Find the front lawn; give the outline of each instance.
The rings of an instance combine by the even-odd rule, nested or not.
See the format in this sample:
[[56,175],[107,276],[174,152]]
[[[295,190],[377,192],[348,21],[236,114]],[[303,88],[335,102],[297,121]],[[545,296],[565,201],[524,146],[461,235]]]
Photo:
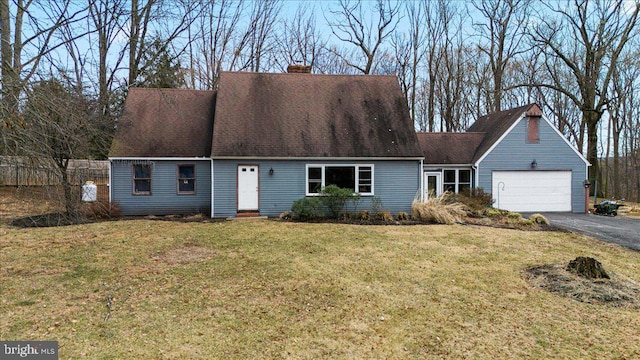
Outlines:
[[525,280],[525,269],[534,265],[565,263],[577,256],[595,256],[613,276],[640,282],[639,253],[577,235],[557,232],[529,232],[473,226],[366,226],[335,224],[311,224],[268,221],[246,221],[189,223],[140,219],[51,228],[16,229],[0,224],[0,340],[58,340],[61,359],[74,358],[333,358],[632,358],[640,356],[638,308],[583,303],[532,287]]

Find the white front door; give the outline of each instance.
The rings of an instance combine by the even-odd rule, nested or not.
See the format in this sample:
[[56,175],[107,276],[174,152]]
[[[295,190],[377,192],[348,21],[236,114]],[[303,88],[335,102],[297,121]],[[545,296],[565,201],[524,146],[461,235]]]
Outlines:
[[237,178],[238,184],[238,211],[257,211],[259,208],[259,188],[258,165],[240,165],[238,168],[238,174]]
[[441,182],[441,172],[424,172],[424,200],[427,200],[431,198],[440,196],[442,187]]

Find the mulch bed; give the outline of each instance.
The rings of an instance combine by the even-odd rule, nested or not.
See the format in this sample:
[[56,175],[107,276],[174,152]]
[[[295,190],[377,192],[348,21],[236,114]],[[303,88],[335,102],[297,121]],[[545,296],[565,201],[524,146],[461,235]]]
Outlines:
[[589,279],[575,274],[567,270],[567,264],[561,265],[542,265],[530,267],[523,272],[523,277],[532,287],[537,288],[565,297],[581,302],[602,305],[607,305],[615,307],[631,307],[636,309],[640,308],[640,285],[632,280],[616,274],[611,274],[611,279]]
[[94,222],[96,221],[84,218],[77,218],[71,217],[64,213],[50,213],[48,214],[36,215],[17,218],[11,221],[12,226],[23,228],[42,227],[47,227],[64,226],[82,224]]

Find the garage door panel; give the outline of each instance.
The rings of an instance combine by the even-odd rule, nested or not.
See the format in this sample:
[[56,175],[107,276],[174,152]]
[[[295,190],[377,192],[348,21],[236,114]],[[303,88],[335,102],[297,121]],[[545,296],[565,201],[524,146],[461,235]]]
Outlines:
[[512,211],[525,212],[564,212],[571,211],[571,171],[493,171],[492,192],[496,207]]

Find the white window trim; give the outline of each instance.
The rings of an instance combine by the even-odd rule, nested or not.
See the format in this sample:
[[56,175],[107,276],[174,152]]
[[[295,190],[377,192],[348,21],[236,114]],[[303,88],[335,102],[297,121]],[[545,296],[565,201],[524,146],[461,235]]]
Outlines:
[[[374,183],[375,173],[374,164],[334,164],[328,163],[326,164],[306,164],[305,173],[305,190],[306,196],[320,196],[320,193],[311,193],[309,187],[309,168],[321,168],[321,188],[324,188],[326,186],[325,179],[325,167],[353,167],[355,170],[355,193],[358,193],[362,196],[374,196],[375,192],[374,187]],[[359,180],[359,169],[362,167],[367,167],[371,169],[371,192],[366,193],[362,192],[360,193],[357,191],[360,185]]]
[[469,182],[465,182],[464,184],[468,184],[472,189],[473,187],[473,173],[472,169],[462,168],[457,168],[453,169],[444,169],[442,172],[442,192],[446,191],[446,186],[452,184],[450,183],[445,182],[445,174],[444,176],[445,171],[455,171],[455,178],[454,191],[455,193],[459,193],[459,187],[461,183],[460,180],[460,174],[459,176],[460,171],[469,171],[470,180]]

